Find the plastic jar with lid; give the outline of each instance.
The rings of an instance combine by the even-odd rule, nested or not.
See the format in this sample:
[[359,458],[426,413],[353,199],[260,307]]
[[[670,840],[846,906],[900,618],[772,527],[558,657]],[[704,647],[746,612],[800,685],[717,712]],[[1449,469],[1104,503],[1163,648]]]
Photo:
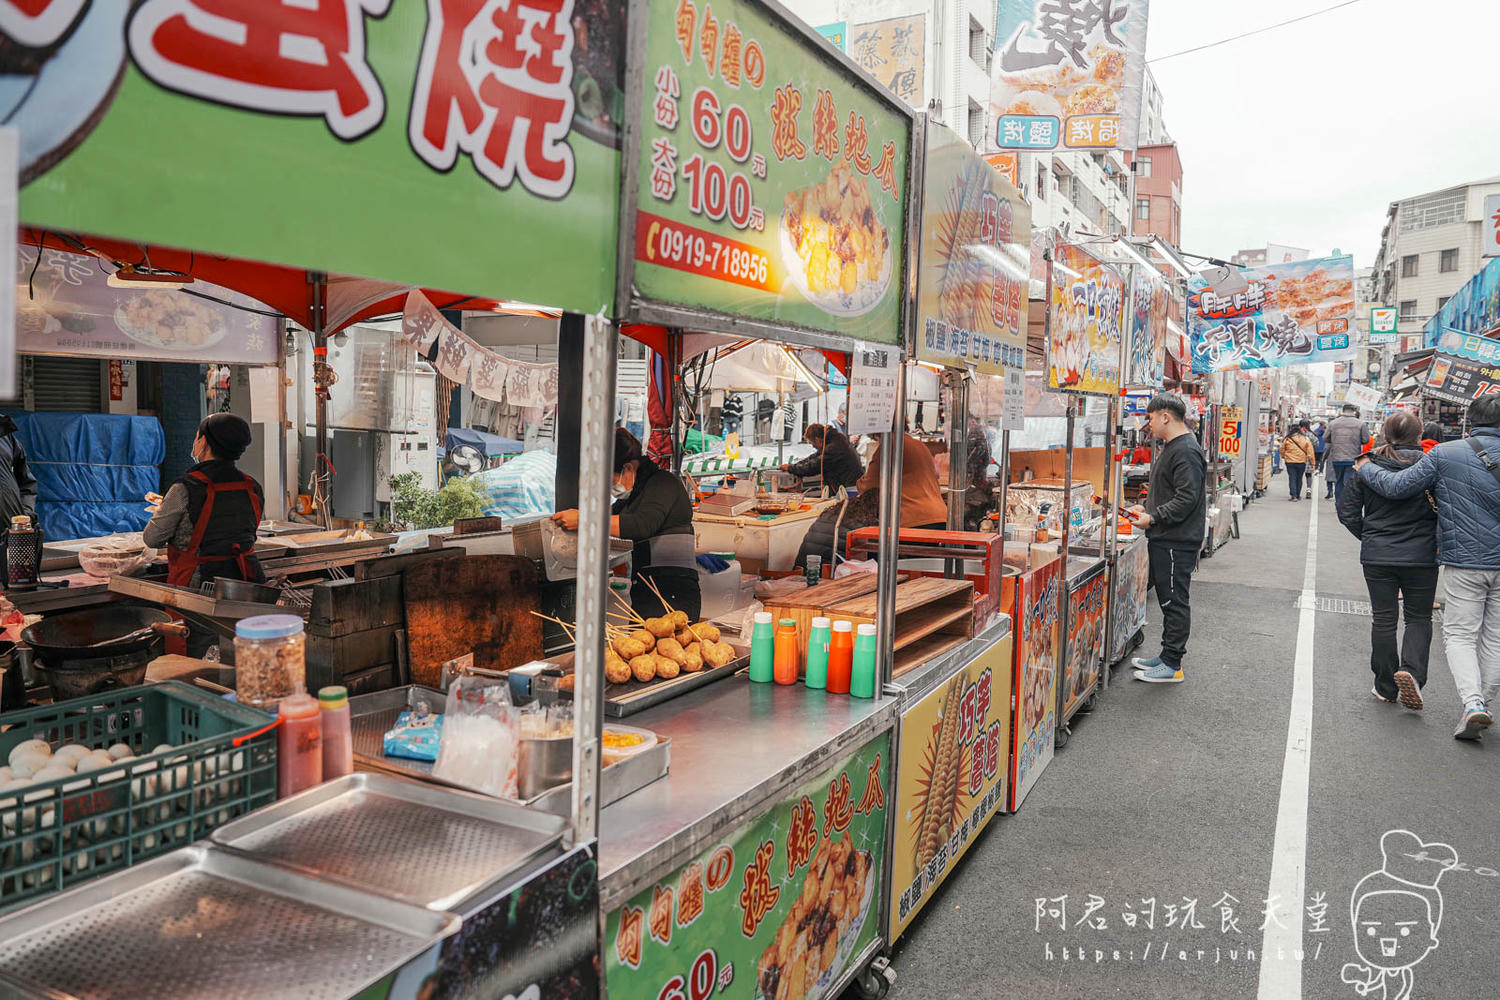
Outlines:
[[234,643],[237,696],[240,703],[263,709],[270,708],[305,684],[305,638],[303,621],[295,615],[263,615],[244,619],[237,623]]

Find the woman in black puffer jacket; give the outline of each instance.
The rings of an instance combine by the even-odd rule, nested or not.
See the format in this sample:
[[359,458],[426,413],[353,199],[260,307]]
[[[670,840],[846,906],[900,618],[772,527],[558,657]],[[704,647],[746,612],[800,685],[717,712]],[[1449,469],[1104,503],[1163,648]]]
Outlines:
[[[1376,679],[1372,693],[1379,701],[1399,702],[1410,709],[1422,709],[1421,689],[1425,684],[1432,633],[1432,612],[1438,577],[1435,505],[1426,491],[1402,500],[1388,499],[1375,492],[1358,476],[1349,477],[1337,508],[1340,521],[1361,541],[1361,561],[1372,604],[1371,667]],[[1386,419],[1383,429],[1384,444],[1372,454],[1372,460],[1384,469],[1400,470],[1423,458],[1421,422],[1411,412],[1400,411]],[[1399,654],[1396,643],[1398,610],[1404,611],[1405,631]]]

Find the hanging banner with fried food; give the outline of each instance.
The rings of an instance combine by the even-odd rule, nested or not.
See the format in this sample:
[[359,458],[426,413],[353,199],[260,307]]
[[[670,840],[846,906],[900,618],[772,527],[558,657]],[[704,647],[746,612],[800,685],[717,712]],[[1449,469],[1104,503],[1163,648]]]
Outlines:
[[634,219],[632,290],[638,302],[709,310],[719,314],[894,344],[900,332],[904,235],[911,119],[906,107],[762,5],[731,0],[665,0],[643,8],[650,23],[644,53],[645,90],[639,131],[637,209]]
[[1121,387],[1121,359],[1125,322],[1126,284],[1120,273],[1077,245],[1065,244],[1054,248],[1051,280],[1051,311],[1046,348],[1049,390],[1115,396]]
[[1136,149],[1143,87],[1149,0],[998,0],[994,58],[992,64],[991,117],[995,122],[991,148],[1029,150],[1078,149]]
[[1012,671],[1012,637],[1008,634],[902,712],[899,732],[899,763],[896,778],[896,818],[893,839],[889,942],[904,931],[995,814],[1004,809],[1010,738],[1010,710]]
[[923,361],[993,374],[1024,366],[1029,297],[1031,210],[1014,185],[954,132],[935,122],[929,124],[925,165],[920,264],[918,268],[918,322],[915,354]]
[[1352,331],[1355,309],[1354,272],[1352,255],[1291,262],[1219,275],[1214,285],[1203,272],[1190,278],[1187,304],[1193,370],[1199,373],[1351,361],[1355,354]]
[[833,1000],[847,975],[877,940],[890,773],[891,735],[885,731],[854,753],[793,788],[700,853],[663,871],[654,882],[612,910],[606,920],[604,944],[608,996],[622,998],[703,998],[718,996],[765,1000]]

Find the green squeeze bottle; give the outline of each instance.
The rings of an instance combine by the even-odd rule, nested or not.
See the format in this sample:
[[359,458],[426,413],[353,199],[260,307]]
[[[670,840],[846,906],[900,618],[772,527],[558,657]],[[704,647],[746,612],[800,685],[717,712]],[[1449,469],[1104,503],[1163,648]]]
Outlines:
[[812,618],[809,630],[804,683],[808,689],[827,689],[829,659],[831,639],[831,623],[829,618],[820,616]]
[[869,699],[874,697],[876,670],[876,625],[862,622],[857,627],[856,639],[854,648],[850,689],[849,693],[853,697]]
[[755,614],[751,640],[751,652],[749,677],[752,682],[769,683],[774,679],[774,632],[772,622],[772,615],[768,612],[759,612]]

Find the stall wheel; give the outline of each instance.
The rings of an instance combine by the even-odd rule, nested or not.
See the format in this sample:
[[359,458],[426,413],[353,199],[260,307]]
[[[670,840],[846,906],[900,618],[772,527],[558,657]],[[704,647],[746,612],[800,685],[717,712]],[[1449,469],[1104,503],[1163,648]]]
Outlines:
[[1132,651],[1141,647],[1144,643],[1144,629],[1138,629],[1132,637],[1130,648]]
[[852,995],[859,1000],[880,1000],[887,996],[890,988],[896,981],[896,973],[885,956],[876,956],[860,973],[850,985]]
[[1060,751],[1067,746],[1071,737],[1071,728],[1069,724],[1063,723],[1057,730],[1055,738],[1055,748]]
[[1098,701],[1098,693],[1097,689],[1080,705],[1079,711],[1083,713],[1091,713],[1096,710]]

